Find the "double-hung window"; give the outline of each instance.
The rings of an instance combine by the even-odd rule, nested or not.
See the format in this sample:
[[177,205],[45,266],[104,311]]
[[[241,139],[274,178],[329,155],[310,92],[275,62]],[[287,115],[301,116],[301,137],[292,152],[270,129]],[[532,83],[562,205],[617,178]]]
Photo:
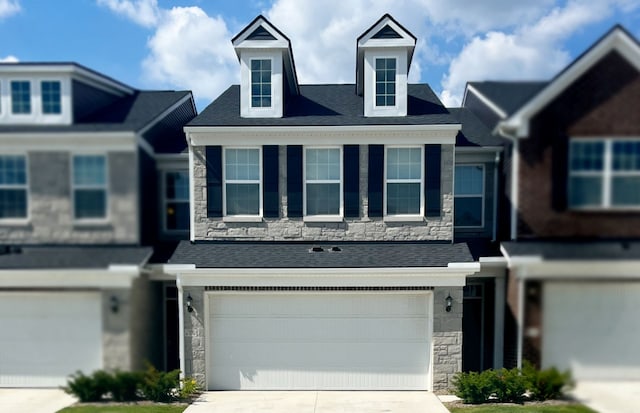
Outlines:
[[484,166],[480,164],[477,165],[457,165],[455,168],[455,191],[454,208],[455,212],[454,223],[456,227],[483,227],[484,197]]
[[569,176],[569,206],[576,208],[640,208],[640,141],[627,139],[608,139],[604,140],[584,139],[573,139],[570,143]]
[[420,216],[424,215],[424,207],[423,184],[424,175],[423,160],[423,147],[386,147],[385,164],[386,185],[385,190],[385,215],[392,216]]
[[251,107],[258,108],[262,108],[271,107],[272,103],[272,81],[271,77],[272,73],[271,59],[252,59],[250,63],[251,65]]
[[27,184],[26,157],[23,155],[0,155],[0,219],[23,219],[27,218]]
[[42,113],[45,114],[61,114],[61,85],[59,81],[41,81],[41,91]]
[[334,148],[305,148],[304,158],[305,166],[305,188],[304,192],[305,196],[305,216],[333,216],[337,218],[342,217],[342,163],[341,148],[336,147]]
[[12,113],[15,114],[31,114],[31,85],[29,81],[11,81],[11,91]]
[[102,155],[73,155],[72,164],[73,171],[72,175],[74,206],[74,218],[78,220],[84,220],[103,219],[107,218],[107,169],[106,156]]
[[253,216],[257,217],[262,216],[262,199],[261,194],[262,190],[261,175],[262,166],[261,163],[261,149],[257,148],[224,148],[224,192],[225,206],[224,216]]
[[376,88],[375,101],[375,105],[379,107],[392,107],[396,105],[396,58],[375,58],[375,84]]
[[184,231],[189,230],[190,221],[189,198],[189,175],[188,171],[166,171],[164,175],[165,209],[165,229],[169,231]]

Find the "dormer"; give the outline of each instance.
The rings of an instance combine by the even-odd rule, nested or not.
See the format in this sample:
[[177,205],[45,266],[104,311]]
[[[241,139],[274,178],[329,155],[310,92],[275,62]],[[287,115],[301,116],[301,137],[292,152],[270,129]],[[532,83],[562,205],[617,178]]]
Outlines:
[[290,40],[266,19],[262,15],[258,17],[231,40],[241,65],[241,84],[240,113],[243,118],[278,118],[283,117],[285,100],[288,95],[297,95],[299,91]]
[[417,38],[396,21],[389,14],[385,14],[382,18],[357,39],[357,65],[356,72],[357,94],[364,97],[364,117],[373,117],[407,116],[407,92],[408,72],[414,51]]

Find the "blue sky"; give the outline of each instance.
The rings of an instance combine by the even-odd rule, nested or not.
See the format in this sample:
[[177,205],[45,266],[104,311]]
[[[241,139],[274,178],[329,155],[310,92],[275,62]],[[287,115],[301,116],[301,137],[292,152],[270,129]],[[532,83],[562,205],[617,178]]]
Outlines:
[[385,13],[390,13],[419,39],[410,74],[412,82],[428,82],[447,105],[457,105],[466,81],[497,79],[545,79],[551,77],[569,63],[616,23],[623,24],[635,37],[640,37],[640,0],[447,0],[243,0],[76,0],[54,1],[32,0],[0,0],[0,61],[75,61],[138,88],[193,90],[200,110],[230,85],[238,82],[238,64],[229,40],[258,14],[263,14],[292,40],[300,83],[353,83],[355,71],[355,39]]

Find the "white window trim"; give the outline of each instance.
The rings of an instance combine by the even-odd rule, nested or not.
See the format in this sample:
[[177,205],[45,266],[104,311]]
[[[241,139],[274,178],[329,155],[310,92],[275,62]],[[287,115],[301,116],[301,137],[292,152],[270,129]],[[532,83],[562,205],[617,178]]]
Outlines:
[[[382,112],[387,110],[392,111],[397,111],[399,105],[398,94],[398,84],[399,80],[398,71],[399,59],[394,55],[382,55],[373,57],[373,88],[372,86],[373,94],[373,106],[376,111],[380,111]],[[395,100],[395,104],[391,106],[387,105],[381,106],[377,105],[377,99],[378,95],[377,90],[377,61],[383,59],[394,59],[396,67],[395,70],[395,80],[394,78],[395,91],[394,96]]]
[[[43,78],[38,80],[38,85],[40,93],[40,102],[39,109],[42,116],[48,118],[53,118],[62,116],[64,111],[63,100],[64,91],[63,90],[63,83],[60,79],[50,78]],[[59,99],[60,113],[45,113],[44,108],[44,98],[43,94],[42,85],[45,82],[53,82],[58,83],[59,87]]]
[[10,151],[2,153],[2,156],[23,156],[25,160],[25,184],[17,185],[0,184],[0,189],[20,189],[24,188],[26,192],[26,213],[24,218],[0,218],[0,222],[2,225],[13,226],[22,226],[28,224],[31,219],[30,209],[31,203],[30,183],[29,164],[29,157],[27,153],[23,152],[13,152]]
[[[384,150],[384,174],[383,197],[383,220],[391,222],[414,221],[425,221],[425,195],[424,191],[425,179],[425,160],[424,145],[385,145]],[[420,170],[421,174],[420,180],[414,179],[395,179],[391,180],[387,179],[388,170],[387,172],[388,149],[397,149],[398,148],[420,148],[421,154],[421,166]],[[387,213],[387,189],[388,183],[417,183],[420,182],[420,209],[419,214],[394,214],[392,215]]]
[[[344,218],[344,187],[344,163],[343,146],[303,146],[303,153],[303,221],[308,222],[341,222]],[[307,163],[306,158],[307,157],[306,153],[307,149],[339,149],[340,169],[340,174],[339,183],[340,187],[339,192],[340,196],[339,205],[339,212],[337,215],[333,214],[323,215],[307,215],[307,189],[306,166]],[[324,183],[335,184],[337,180],[316,180],[311,183],[321,184]]]
[[[611,204],[612,198],[612,182],[614,177],[627,176],[635,176],[640,177],[640,171],[636,172],[630,171],[613,171],[613,144],[616,142],[640,142],[640,138],[613,137],[601,138],[590,138],[576,137],[570,139],[569,151],[567,195],[568,201],[568,209],[576,211],[636,211],[640,210],[640,204],[636,206],[629,205],[621,206],[616,206]],[[600,142],[604,144],[603,163],[603,169],[601,172],[597,171],[572,171],[571,166],[571,142]],[[570,197],[571,191],[571,177],[602,177],[602,197],[600,205],[585,205],[587,206],[572,205]]]
[[[161,172],[162,176],[161,188],[162,194],[162,209],[161,213],[162,217],[162,228],[164,233],[171,234],[183,234],[189,232],[189,224],[185,230],[177,229],[169,229],[167,226],[167,209],[169,203],[186,203],[188,206],[190,203],[190,197],[188,197],[184,200],[176,199],[171,199],[167,198],[167,175],[170,173],[183,172],[187,174],[187,178],[189,178],[189,169],[168,169]],[[190,183],[188,187],[190,188]]]
[[[454,214],[454,227],[457,229],[477,229],[484,228],[485,224],[485,212],[486,190],[486,171],[485,164],[479,163],[468,164],[464,163],[461,163],[454,166],[454,171],[456,167],[461,166],[480,167],[482,171],[482,180],[481,182],[482,186],[480,198],[481,198],[481,224],[478,226],[455,226],[455,211]],[[478,198],[478,195],[463,194],[459,195],[455,192],[455,175],[454,177],[454,204],[455,202],[455,198]]]
[[[249,107],[251,111],[259,113],[260,111],[269,112],[273,110],[274,101],[273,97],[274,91],[273,85],[274,69],[274,63],[273,58],[269,56],[263,57],[253,57],[249,58]],[[270,77],[271,93],[270,98],[271,102],[270,106],[260,106],[256,107],[252,105],[253,101],[252,84],[252,61],[258,61],[267,60],[271,63]]]
[[[37,109],[37,103],[35,97],[34,83],[38,84],[32,80],[34,79],[22,78],[11,78],[8,82],[8,97],[9,102],[7,110],[8,115],[11,117],[26,119],[35,117]],[[15,113],[13,110],[13,82],[25,82],[29,84],[29,91],[30,111],[27,113]]]
[[[222,149],[222,188],[223,194],[222,199],[223,217],[223,221],[232,222],[258,222],[262,221],[263,215],[263,155],[261,146],[224,146]],[[259,180],[226,180],[226,149],[235,149],[258,150],[259,170]],[[259,211],[257,215],[227,215],[227,198],[226,189],[227,183],[234,184],[259,184]]]
[[[75,152],[70,154],[69,160],[70,166],[70,170],[71,204],[72,221],[74,225],[102,225],[107,224],[111,221],[110,200],[109,187],[110,189],[110,176],[109,157],[107,153],[101,152]],[[105,158],[105,181],[104,185],[76,185],[74,182],[74,158],[77,156],[101,156]],[[76,189],[103,189],[105,192],[105,216],[101,218],[77,218],[76,215],[75,193]]]

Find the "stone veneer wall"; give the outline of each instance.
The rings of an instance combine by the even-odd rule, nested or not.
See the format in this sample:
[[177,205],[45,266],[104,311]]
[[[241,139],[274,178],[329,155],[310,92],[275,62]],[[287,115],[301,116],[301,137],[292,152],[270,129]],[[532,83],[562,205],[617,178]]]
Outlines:
[[205,342],[206,343],[204,321],[205,323],[204,302],[204,287],[190,287],[183,290],[184,297],[190,294],[192,298],[193,312],[189,313],[184,308],[184,330],[185,372],[185,376],[193,378],[197,381],[198,385],[201,389],[207,389],[206,377]]
[[194,235],[196,240],[220,240],[225,239],[267,241],[410,241],[433,240],[451,240],[453,236],[453,145],[442,145],[441,172],[441,217],[430,217],[420,222],[386,222],[381,218],[368,218],[368,145],[360,145],[360,218],[346,218],[340,223],[313,223],[305,222],[300,218],[287,218],[286,146],[279,146],[279,178],[280,218],[274,219],[266,218],[259,222],[226,222],[220,218],[207,218],[207,203],[205,147],[192,147],[194,154],[194,200],[195,228]]
[[[130,321],[132,312],[131,303],[131,293],[129,289],[111,289],[102,291],[103,345],[103,358],[104,368],[108,370],[129,370],[132,368],[131,345],[131,336]],[[116,313],[112,312],[110,300],[112,296],[116,296],[119,301],[119,308]]]

